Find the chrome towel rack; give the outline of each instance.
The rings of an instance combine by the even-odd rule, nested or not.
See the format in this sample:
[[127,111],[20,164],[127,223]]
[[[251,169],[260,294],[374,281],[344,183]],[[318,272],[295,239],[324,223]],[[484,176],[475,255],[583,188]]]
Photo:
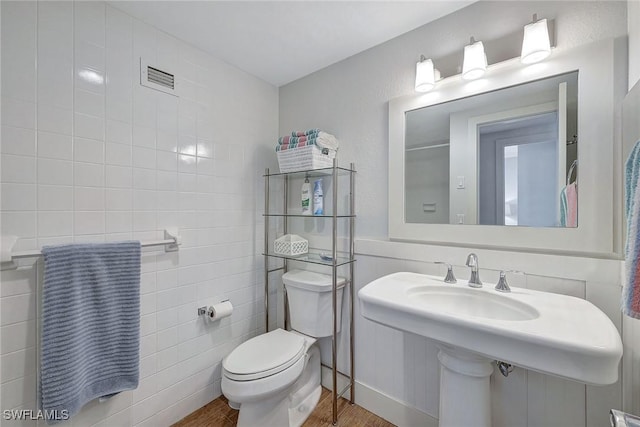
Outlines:
[[[0,255],[0,262],[4,263],[13,261],[19,259],[43,256],[41,250],[13,251],[13,248],[17,240],[17,236],[2,236]],[[164,235],[165,239],[141,242],[142,247],[164,246],[165,252],[171,252],[178,251],[181,241],[181,237],[178,232],[178,229],[174,228],[175,229],[164,229]]]

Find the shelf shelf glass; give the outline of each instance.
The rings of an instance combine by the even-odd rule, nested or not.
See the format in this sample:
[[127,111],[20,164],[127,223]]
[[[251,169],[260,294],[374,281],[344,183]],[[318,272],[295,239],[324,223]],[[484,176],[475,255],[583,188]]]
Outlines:
[[[268,253],[262,253],[266,256],[302,262],[322,265],[329,266],[333,266],[333,260],[325,260],[320,257],[320,253],[309,253],[302,255],[295,256],[291,256],[273,253],[272,251]],[[340,266],[355,262],[355,259],[349,259],[348,256],[337,256],[337,266]]]
[[[299,171],[284,173],[271,173],[262,175],[265,177],[283,177],[287,176],[294,177],[316,177],[331,176],[333,172],[333,167],[328,167],[330,168],[325,168]],[[342,167],[337,167],[337,173],[342,176],[347,175],[351,173],[355,173],[357,171]]]

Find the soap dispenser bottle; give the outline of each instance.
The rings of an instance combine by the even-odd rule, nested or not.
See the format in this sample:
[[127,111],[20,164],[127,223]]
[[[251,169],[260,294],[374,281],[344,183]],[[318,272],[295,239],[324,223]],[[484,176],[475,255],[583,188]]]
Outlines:
[[301,201],[302,215],[312,215],[311,202],[311,186],[308,177],[306,177],[304,183],[302,184],[301,195]]

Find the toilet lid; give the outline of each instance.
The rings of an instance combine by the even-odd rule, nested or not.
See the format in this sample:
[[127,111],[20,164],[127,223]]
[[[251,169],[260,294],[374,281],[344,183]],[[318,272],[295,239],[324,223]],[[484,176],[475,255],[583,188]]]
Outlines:
[[235,377],[240,376],[248,376],[245,380],[261,378],[267,375],[272,375],[285,369],[297,361],[304,352],[305,348],[305,339],[301,336],[281,329],[277,329],[268,333],[255,337],[245,342],[232,351],[223,361],[223,367],[226,372],[231,374]]

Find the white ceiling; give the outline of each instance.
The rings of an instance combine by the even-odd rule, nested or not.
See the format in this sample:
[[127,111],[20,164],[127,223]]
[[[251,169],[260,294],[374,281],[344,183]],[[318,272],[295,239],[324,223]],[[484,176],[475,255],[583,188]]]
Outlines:
[[139,19],[152,25],[276,86],[281,86],[409,31],[461,8],[474,2],[469,0],[389,1],[323,1],[303,0],[299,1],[109,1],[110,4]]

